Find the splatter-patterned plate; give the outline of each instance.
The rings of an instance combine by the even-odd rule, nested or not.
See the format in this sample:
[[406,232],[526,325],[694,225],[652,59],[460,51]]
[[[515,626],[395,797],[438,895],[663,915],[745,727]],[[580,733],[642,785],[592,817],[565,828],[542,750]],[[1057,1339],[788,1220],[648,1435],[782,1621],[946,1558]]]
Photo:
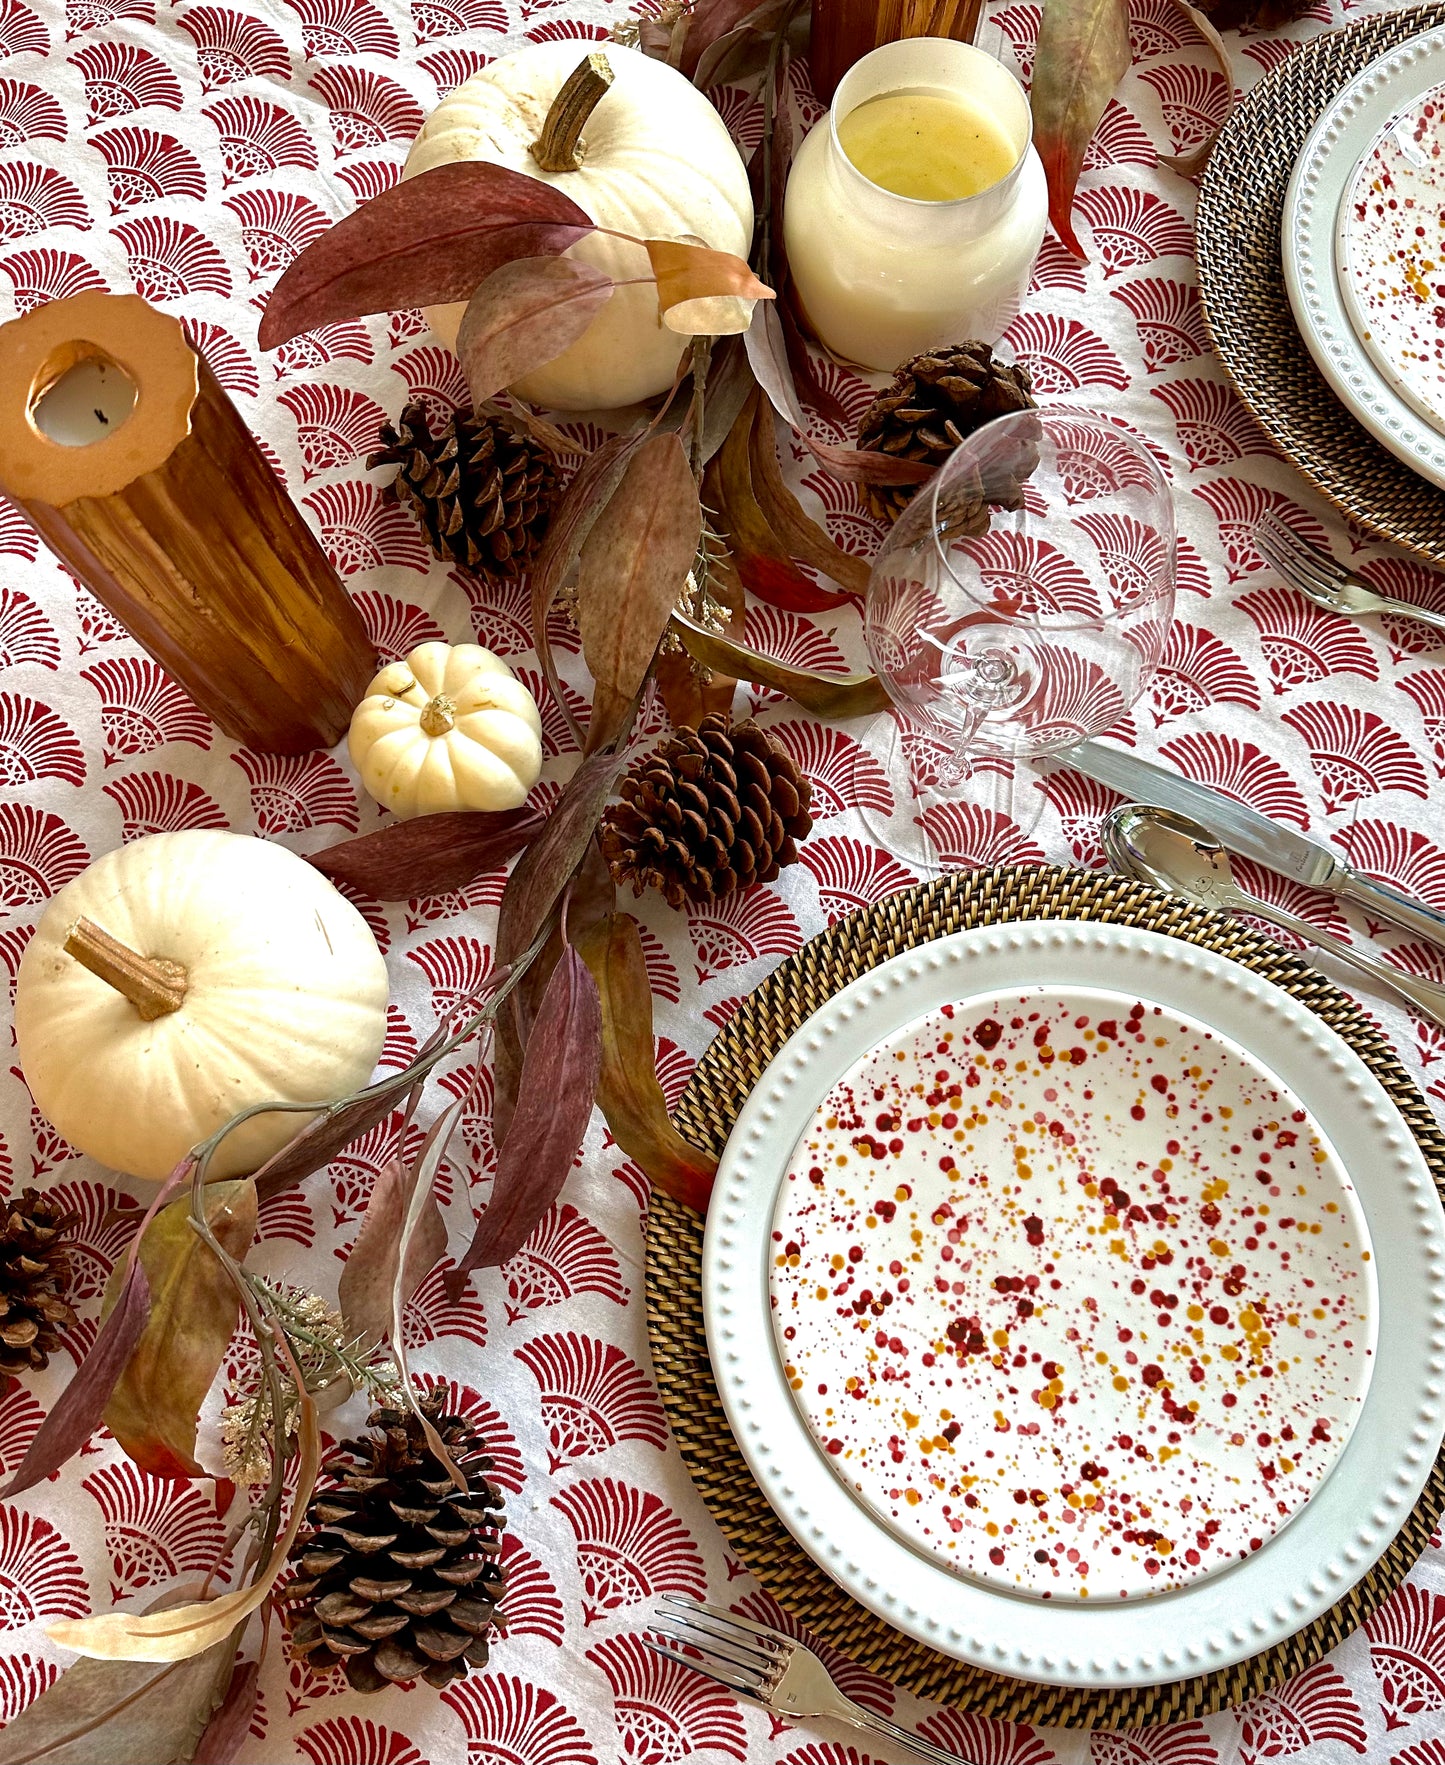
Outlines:
[[1445,84],[1420,96],[1387,124],[1358,163],[1341,202],[1337,226],[1336,265],[1345,307],[1364,348],[1391,385],[1438,430],[1445,434]]
[[919,1641],[991,1670],[1062,1685],[1156,1684],[1240,1662],[1325,1612],[1379,1557],[1418,1497],[1445,1429],[1437,1366],[1445,1349],[1445,1220],[1418,1146],[1382,1088],[1343,1040],[1295,1000],[1239,964],[1161,935],[1112,925],[1041,922],[978,928],[893,959],[831,999],[794,1035],[761,1078],[729,1138],[709,1215],[702,1276],[711,1360],[732,1427],[762,1489],[797,1541],[856,1599]]
[[1374,1355],[1376,1292],[1367,1228],[1348,1177],[1308,1111],[1254,1058],[1198,1021],[1116,991],[1051,986],[948,1003],[880,1043],[833,1085],[791,1157],[774,1214],[771,1301],[775,1344],[800,1412],[835,1473],[880,1523],[959,1573],[1039,1599],[1115,1600],[1179,1587],[1246,1559],[1295,1516],[1331,1470],[1361,1413]]

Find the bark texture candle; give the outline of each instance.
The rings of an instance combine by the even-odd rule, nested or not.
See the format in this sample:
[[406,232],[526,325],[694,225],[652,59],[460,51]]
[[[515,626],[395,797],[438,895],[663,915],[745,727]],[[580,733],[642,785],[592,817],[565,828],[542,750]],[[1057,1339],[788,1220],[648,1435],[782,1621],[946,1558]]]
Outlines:
[[1031,144],[1030,108],[1018,83],[996,60],[972,46],[940,38],[918,38],[889,43],[858,62],[840,81],[828,115],[815,126],[799,151],[787,188],[783,231],[791,273],[806,318],[826,348],[872,369],[890,369],[913,354],[967,337],[995,341],[1016,314],[1043,236],[1047,202],[1043,169]]

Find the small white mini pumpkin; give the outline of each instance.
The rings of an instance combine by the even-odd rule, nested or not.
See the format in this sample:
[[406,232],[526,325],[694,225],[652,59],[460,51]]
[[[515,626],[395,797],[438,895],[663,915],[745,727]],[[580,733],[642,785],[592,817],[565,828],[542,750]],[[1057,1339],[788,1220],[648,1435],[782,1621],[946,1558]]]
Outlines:
[[[22,1070],[37,1108],[72,1145],[131,1177],[162,1180],[190,1149],[243,1109],[261,1102],[331,1102],[360,1087],[369,1079],[384,1041],[388,987],[385,962],[364,919],[321,873],[286,848],[250,836],[184,829],[140,838],[100,858],[52,897],[23,955],[17,978],[14,1023]],[[306,1124],[304,1113],[271,1113],[253,1118],[226,1138],[209,1168],[215,1178],[253,1172]]]
[[523,803],[541,773],[541,722],[533,695],[495,654],[477,645],[430,642],[379,670],[353,715],[348,738],[349,754],[372,798],[401,818],[446,811],[513,809]]
[[[680,71],[631,49],[605,44],[613,82],[583,125],[581,166],[545,170],[534,153],[552,105],[587,46],[570,38],[527,46],[499,58],[455,88],[429,116],[408,153],[404,178],[455,161],[482,160],[528,174],[565,192],[597,225],[641,238],[692,239],[719,250],[746,256],[752,239],[754,212],[746,169],[719,113]],[[566,255],[604,270],[624,285],[616,288],[582,336],[554,359],[515,382],[515,392],[543,408],[569,410],[622,407],[670,388],[687,339],[661,324],[647,256],[641,246],[597,232],[577,242]],[[454,346],[465,303],[428,308],[427,318],[445,345]]]

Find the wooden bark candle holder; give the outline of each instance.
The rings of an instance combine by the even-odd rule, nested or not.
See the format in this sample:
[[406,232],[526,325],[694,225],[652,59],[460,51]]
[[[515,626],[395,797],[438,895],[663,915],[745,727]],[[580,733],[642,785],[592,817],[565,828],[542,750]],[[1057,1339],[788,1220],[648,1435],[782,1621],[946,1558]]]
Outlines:
[[902,38],[928,36],[950,38],[970,44],[975,41],[983,0],[812,0],[809,62],[813,88],[820,103],[829,104],[840,79],[852,65],[876,47]]
[[229,736],[257,750],[288,753],[331,747],[340,740],[374,670],[376,656],[358,613],[308,526],[275,475],[241,416],[176,321],[136,297],[91,292],[51,303],[0,327],[0,488],[24,509],[52,551]]

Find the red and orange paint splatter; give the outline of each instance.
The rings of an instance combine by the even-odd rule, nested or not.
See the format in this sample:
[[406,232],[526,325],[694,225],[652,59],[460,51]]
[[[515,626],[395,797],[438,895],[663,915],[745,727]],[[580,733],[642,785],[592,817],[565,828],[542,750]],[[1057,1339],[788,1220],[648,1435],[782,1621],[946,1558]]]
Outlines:
[[1307,1112],[1267,1071],[1218,1033],[1160,1006],[1090,989],[1042,989],[938,1010],[879,1046],[833,1087],[793,1154],[774,1219],[771,1300],[776,1342],[799,1408],[837,1475],[894,1531],[964,1574],[1049,1599],[1119,1599],[1178,1587],[1250,1555],[1301,1508],[1339,1455],[1362,1406],[1372,1364],[1376,1299],[1366,1226],[1348,1178]]

